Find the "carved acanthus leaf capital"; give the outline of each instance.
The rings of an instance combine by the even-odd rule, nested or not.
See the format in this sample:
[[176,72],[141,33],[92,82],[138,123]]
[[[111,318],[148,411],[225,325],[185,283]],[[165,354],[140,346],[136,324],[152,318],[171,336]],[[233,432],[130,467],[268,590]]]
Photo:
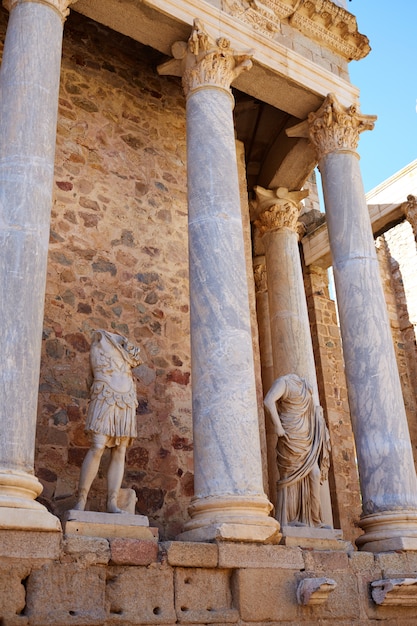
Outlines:
[[286,130],[288,137],[302,137],[310,139],[316,150],[318,161],[327,154],[335,152],[356,152],[360,133],[366,130],[372,130],[377,116],[373,115],[364,115],[359,112],[358,107],[354,104],[346,108],[339,103],[334,94],[329,94],[317,111],[309,114],[307,120]]
[[270,231],[276,231],[286,228],[300,234],[305,230],[298,220],[302,206],[300,201],[308,196],[308,190],[294,191],[290,191],[286,188],[282,187],[272,190],[265,189],[258,186],[254,188],[256,194],[256,198],[252,203],[252,211],[254,224],[259,230],[262,235]]
[[6,9],[10,12],[16,5],[30,2],[36,4],[42,4],[48,6],[57,12],[58,12],[63,22],[69,14],[69,6],[78,0],[3,0],[3,4]]
[[175,68],[175,61],[180,63],[180,70],[184,91],[186,96],[199,89],[206,87],[215,87],[225,90],[231,94],[230,86],[234,79],[238,77],[242,71],[249,70],[252,66],[252,51],[236,52],[230,46],[230,41],[224,37],[220,37],[216,40],[209,35],[199,19],[195,19],[192,31],[188,42],[175,42],[172,47],[173,61],[169,61],[158,68],[159,74],[173,74],[179,72]]

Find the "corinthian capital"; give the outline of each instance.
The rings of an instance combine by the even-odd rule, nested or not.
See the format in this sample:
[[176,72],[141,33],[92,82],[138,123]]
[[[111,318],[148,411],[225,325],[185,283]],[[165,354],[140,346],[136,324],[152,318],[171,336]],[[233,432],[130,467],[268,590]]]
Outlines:
[[230,93],[230,86],[234,79],[239,76],[241,72],[250,69],[252,65],[251,57],[253,52],[249,51],[240,53],[231,49],[229,40],[223,37],[214,40],[206,31],[200,20],[195,19],[192,31],[188,42],[177,42],[172,45],[172,52],[174,59],[158,67],[158,73],[163,74],[169,74],[182,75],[183,88],[186,96],[199,89],[206,87],[215,87],[223,89]]
[[362,115],[355,104],[345,108],[338,102],[334,94],[329,94],[317,111],[309,114],[307,120],[285,131],[289,137],[302,137],[310,139],[316,150],[318,161],[327,154],[335,152],[355,152],[358,145],[360,133],[366,130],[372,130],[377,117],[373,115]]
[[294,191],[290,191],[286,188],[280,187],[274,190],[268,190],[258,186],[254,188],[256,194],[256,198],[252,203],[252,211],[254,219],[254,223],[258,228],[262,235],[270,231],[275,231],[287,228],[299,234],[303,231],[303,226],[298,221],[301,209],[301,200],[308,196],[308,190]]
[[69,6],[78,0],[3,0],[3,4],[6,9],[10,12],[16,5],[21,4],[28,2],[38,4],[42,4],[48,6],[59,13],[60,16],[63,21],[65,20],[69,13]]

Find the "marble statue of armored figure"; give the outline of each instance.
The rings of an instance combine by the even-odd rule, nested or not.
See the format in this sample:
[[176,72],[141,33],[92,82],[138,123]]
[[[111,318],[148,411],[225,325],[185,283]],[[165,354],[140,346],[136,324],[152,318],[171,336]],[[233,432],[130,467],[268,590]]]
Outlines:
[[327,427],[324,420],[322,408],[315,405],[312,387],[306,380],[292,373],[275,379],[263,402],[270,413],[278,438],[276,456],[278,469],[276,517],[282,526],[299,526],[324,527],[320,506],[320,485],[326,480],[330,461],[330,441]]
[[106,448],[111,448],[111,456],[107,476],[107,513],[122,513],[117,504],[117,498],[123,480],[126,450],[137,435],[136,416],[137,398],[132,369],[141,365],[140,348],[130,343],[126,337],[103,330],[94,331],[90,352],[90,362],[93,375],[93,381],[90,391],[90,400],[85,428],[91,439],[91,446],[85,458],[81,469],[78,492],[78,499],[74,509],[84,511],[88,494],[93,481],[97,474],[103,453]]

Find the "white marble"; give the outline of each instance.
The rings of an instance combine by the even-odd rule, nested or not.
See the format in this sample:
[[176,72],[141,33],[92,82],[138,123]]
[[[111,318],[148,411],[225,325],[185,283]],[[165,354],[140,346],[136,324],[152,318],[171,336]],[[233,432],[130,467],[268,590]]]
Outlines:
[[[356,444],[363,503],[363,516],[402,509],[417,512],[417,484],[403,399],[379,270],[357,157],[352,153],[332,153],[325,156],[320,162],[339,312],[350,407]],[[410,520],[410,530],[415,526],[415,520]]]
[[350,409],[357,453],[362,499],[363,514],[359,525],[366,531],[357,541],[358,546],[366,550],[416,549],[417,521],[417,482],[405,410],[386,306],[361,176],[357,148],[361,131],[373,129],[376,116],[362,114],[356,105],[345,108],[333,94],[328,94],[320,108],[309,114],[308,119],[287,131],[288,136],[309,138],[315,149],[321,174],[338,305]]
[[34,451],[43,313],[53,176],[62,35],[62,15],[46,2],[12,3],[0,75],[0,262],[2,270],[0,274],[2,332],[0,336],[2,363],[0,417],[2,436],[0,448],[0,506],[34,508],[38,503],[30,504],[43,488],[33,475]]
[[188,43],[178,42],[173,46],[174,57],[181,60],[183,71],[183,84],[187,99],[187,171],[188,193],[191,339],[195,483],[195,494],[189,510],[192,519],[186,524],[183,539],[200,541],[219,537],[247,541],[265,541],[274,536],[278,541],[279,522],[268,516],[272,507],[263,490],[262,469],[247,279],[232,109],[233,98],[229,88],[231,82],[238,74],[251,66],[249,55],[231,50],[229,42],[223,38],[215,40],[207,33],[199,20],[196,20]]

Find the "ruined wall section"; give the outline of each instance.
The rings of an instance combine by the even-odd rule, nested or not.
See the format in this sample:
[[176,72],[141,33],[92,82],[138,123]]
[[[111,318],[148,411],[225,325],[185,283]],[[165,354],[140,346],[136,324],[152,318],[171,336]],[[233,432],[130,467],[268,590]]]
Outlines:
[[[193,489],[190,369],[186,177],[185,106],[179,79],[157,77],[156,64],[161,61],[159,54],[73,12],[65,23],[53,202],[45,308],[35,471],[45,487],[41,500],[57,515],[73,505],[80,467],[89,445],[84,430],[89,388],[89,351],[92,329],[102,328],[123,334],[144,348],[145,363],[136,369],[138,405],[137,415],[139,439],[128,451],[124,487],[134,488],[138,496],[137,513],[148,515],[151,524],[159,527],[162,538],[175,536],[180,530]],[[104,510],[106,457],[91,492],[90,508]]]

